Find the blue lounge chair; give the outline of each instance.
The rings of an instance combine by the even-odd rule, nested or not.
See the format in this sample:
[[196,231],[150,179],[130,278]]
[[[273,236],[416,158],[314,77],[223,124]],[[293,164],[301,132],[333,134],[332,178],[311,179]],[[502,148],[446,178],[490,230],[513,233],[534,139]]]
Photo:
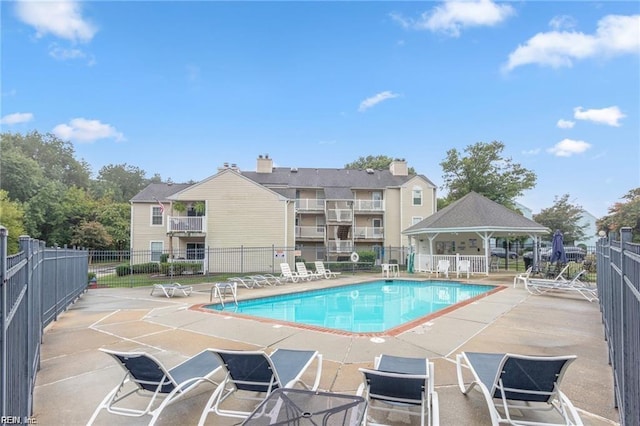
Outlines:
[[[99,349],[103,352],[113,357],[126,373],[120,383],[111,391],[107,395],[97,407],[87,425],[93,424],[102,409],[106,409],[109,413],[132,417],[141,417],[147,415],[152,417],[149,424],[154,424],[166,406],[188,393],[204,381],[215,384],[210,378],[222,367],[219,358],[208,351],[203,351],[171,369],[166,369],[161,362],[151,355],[143,352],[121,352]],[[132,395],[145,396],[150,399],[146,407],[139,409],[119,404]],[[160,405],[155,407],[161,399]]]
[[[458,381],[461,392],[466,395],[471,389],[477,386],[485,398],[489,409],[492,425],[496,426],[503,423],[514,425],[579,425],[583,424],[573,404],[559,389],[559,385],[569,364],[577,358],[573,355],[567,356],[529,356],[504,353],[487,353],[463,352],[457,356],[457,369]],[[468,386],[464,385],[462,367],[467,367],[473,376],[473,380]],[[536,419],[527,419],[523,414],[528,411],[530,413],[536,412]],[[555,416],[541,414],[555,409]],[[520,418],[514,419],[514,415]]]
[[[402,413],[416,416],[420,416],[422,426],[426,425],[439,426],[439,409],[438,396],[434,389],[434,365],[425,358],[413,358],[382,355],[375,359],[375,369],[360,368],[364,378],[364,382],[358,390],[358,394],[364,396],[368,403],[365,415],[365,424],[378,424],[369,422],[368,415],[371,410]],[[419,407],[419,412],[411,411],[413,405]]]
[[[219,384],[210,397],[202,413],[199,424],[204,424],[209,413],[213,412],[221,416],[241,418],[246,418],[250,416],[251,412],[226,409],[221,408],[222,403],[233,394],[236,399],[257,401],[255,405],[263,401],[275,390],[279,388],[291,388],[298,384],[306,389],[317,390],[322,370],[322,355],[316,351],[277,349],[269,355],[262,351],[244,351],[209,349],[211,354],[218,357],[226,373],[224,380]],[[315,360],[317,364],[315,383],[310,387],[300,378]]]

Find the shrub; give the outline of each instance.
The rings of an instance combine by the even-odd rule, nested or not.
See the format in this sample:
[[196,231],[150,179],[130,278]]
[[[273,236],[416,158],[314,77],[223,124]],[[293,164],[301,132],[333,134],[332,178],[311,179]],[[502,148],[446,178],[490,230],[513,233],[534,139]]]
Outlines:
[[166,254],[161,254],[160,259],[160,263],[164,263],[168,262],[169,254],[168,254],[164,253]]
[[361,251],[363,252],[358,252],[359,258],[359,262],[362,263],[374,263],[376,258],[376,253],[373,251]]
[[118,265],[116,268],[116,272],[117,276],[123,276],[133,274],[145,274],[158,273],[160,269],[159,264],[154,262],[149,262],[147,263],[137,264],[133,265],[127,264]]
[[88,275],[88,282],[91,282],[92,279],[96,278],[96,273],[94,272],[89,272]]

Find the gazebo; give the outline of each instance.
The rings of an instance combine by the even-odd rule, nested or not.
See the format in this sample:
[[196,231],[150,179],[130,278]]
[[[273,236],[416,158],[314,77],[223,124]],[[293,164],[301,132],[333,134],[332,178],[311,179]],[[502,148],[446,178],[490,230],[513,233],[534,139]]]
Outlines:
[[439,260],[449,260],[453,271],[460,260],[467,259],[471,261],[471,267],[473,272],[490,274],[490,239],[497,237],[530,237],[534,242],[534,259],[538,259],[538,244],[540,236],[550,233],[549,229],[475,192],[470,193],[436,213],[406,229],[402,233],[408,236],[410,245],[415,247],[413,264],[415,271],[434,271]]

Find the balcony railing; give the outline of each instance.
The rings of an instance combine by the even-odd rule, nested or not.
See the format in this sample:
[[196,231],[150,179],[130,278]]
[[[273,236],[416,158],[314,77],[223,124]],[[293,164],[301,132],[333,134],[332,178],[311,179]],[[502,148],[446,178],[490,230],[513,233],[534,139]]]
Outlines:
[[324,239],[325,234],[325,230],[324,226],[320,227],[314,226],[295,226],[295,234],[296,238],[303,238]]
[[327,221],[336,222],[352,222],[353,218],[353,209],[331,209],[327,211]]
[[295,199],[295,206],[298,211],[324,211],[325,205],[326,200],[322,199]]
[[188,233],[189,232],[202,233],[206,232],[206,217],[202,216],[169,216],[167,224],[167,232],[179,233],[182,232]]
[[384,228],[380,227],[355,227],[353,233],[355,239],[384,239]]
[[373,212],[384,211],[384,200],[355,200],[354,209],[357,212]]
[[333,240],[328,242],[327,248],[330,253],[351,253],[353,250],[353,245],[352,241],[344,240]]

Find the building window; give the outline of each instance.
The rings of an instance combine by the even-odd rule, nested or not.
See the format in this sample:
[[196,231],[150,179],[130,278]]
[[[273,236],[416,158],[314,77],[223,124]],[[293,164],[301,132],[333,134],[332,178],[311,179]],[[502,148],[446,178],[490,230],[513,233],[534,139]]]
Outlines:
[[325,217],[323,216],[317,216],[316,219],[316,232],[320,234],[324,235],[325,226],[326,224]]
[[414,187],[412,193],[412,204],[415,206],[420,206],[422,205],[422,201],[423,193],[422,188],[418,187]]
[[186,259],[191,260],[200,260],[204,259],[204,243],[186,243]]
[[160,262],[161,256],[163,252],[163,242],[161,241],[158,241],[150,243],[151,257],[150,261],[153,262]]
[[153,206],[152,208],[151,217],[151,224],[153,225],[157,225],[162,226],[163,224],[163,211],[161,207],[157,206]]

